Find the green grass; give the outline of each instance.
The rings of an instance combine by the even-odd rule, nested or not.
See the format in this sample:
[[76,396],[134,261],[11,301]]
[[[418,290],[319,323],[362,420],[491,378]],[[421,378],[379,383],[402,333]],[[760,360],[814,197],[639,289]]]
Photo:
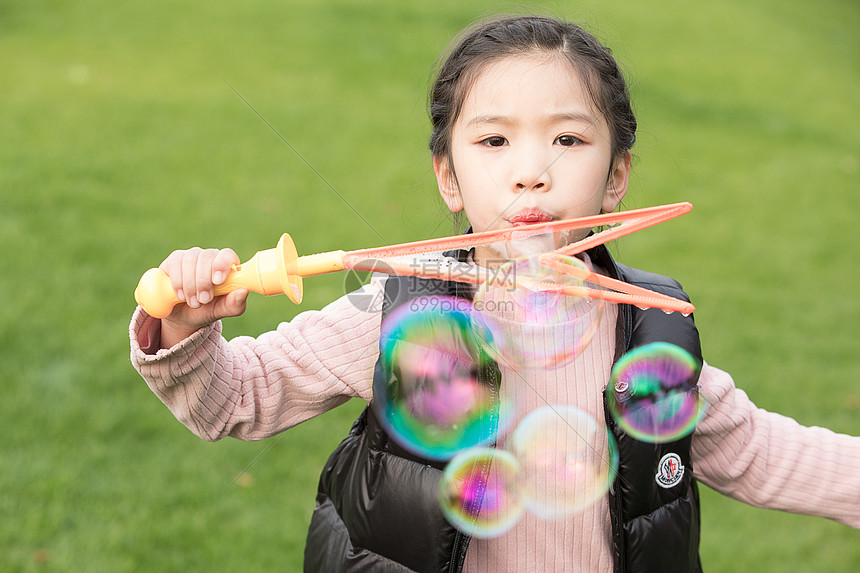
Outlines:
[[[0,571],[298,571],[319,470],[362,406],[355,401],[277,437],[258,443],[203,443],[178,424],[129,366],[126,332],[136,279],[173,249],[192,245],[231,246],[245,259],[290,231],[303,253],[370,246],[447,234],[453,229],[436,194],[426,146],[425,93],[433,63],[453,33],[478,16],[520,5],[472,0],[424,2],[295,1],[107,3],[9,0],[0,7],[0,238],[4,272],[0,273],[0,414],[5,432],[0,446]],[[696,206],[690,215],[623,240],[614,250],[625,262],[678,277],[694,298],[707,361],[727,370],[760,406],[842,432],[860,435],[859,227],[860,105],[860,8],[847,0],[738,0],[709,4],[674,1],[603,3],[536,2],[552,13],[582,20],[610,45],[629,73],[641,127],[628,208],[688,200]],[[753,509],[708,491],[704,493],[703,560],[707,571],[855,571],[860,569],[860,533],[824,520]],[[343,293],[342,276],[307,279],[306,302],[296,308],[284,298],[253,297],[245,315],[226,324],[226,335],[259,334],[302,310],[317,308]],[[302,160],[257,116],[258,112],[303,156]],[[244,469],[250,478],[231,484]]]

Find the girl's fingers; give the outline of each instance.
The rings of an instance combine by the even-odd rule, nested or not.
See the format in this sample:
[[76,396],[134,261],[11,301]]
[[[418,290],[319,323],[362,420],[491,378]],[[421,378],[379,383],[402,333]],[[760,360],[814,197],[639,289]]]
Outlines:
[[[173,251],[159,266],[168,276],[178,299],[184,302],[192,309],[197,309],[212,302],[215,298],[214,287],[224,282],[234,266],[240,264],[239,256],[231,249],[204,249],[194,247],[190,249]],[[229,306],[229,313],[222,316],[235,316],[244,312],[244,300],[246,293],[233,300]],[[208,310],[220,314],[221,308]]]
[[158,266],[170,278],[171,286],[176,294],[177,298],[182,301],[186,300],[183,284],[182,273],[182,262],[185,251],[175,250]]
[[201,306],[210,303],[214,297],[212,276],[213,278],[213,263],[218,253],[218,249],[205,249],[198,252],[196,259],[196,265],[194,278],[196,290],[197,301]]
[[219,250],[213,260],[212,265],[212,272],[211,279],[213,284],[218,285],[222,284],[232,269],[232,266],[240,264],[240,260],[237,254],[230,248]]
[[228,294],[221,298],[222,304],[221,308],[218,311],[219,318],[234,317],[243,314],[246,308],[246,302],[248,294],[248,290],[243,289],[239,289]]
[[200,304],[198,299],[197,286],[197,262],[199,255],[202,250],[198,246],[184,252],[181,259],[179,272],[181,273],[182,283],[181,287],[184,292],[186,304],[192,308],[199,308]]
[[232,265],[239,263],[238,257],[232,250],[202,249],[196,247],[183,251],[175,251],[168,256],[159,267],[170,277],[171,284],[179,297],[184,300],[185,304],[176,305],[170,315],[162,320],[162,337],[166,332],[171,345],[201,328],[222,318],[238,316],[245,312],[248,290],[239,289],[224,296],[214,297],[215,278],[223,282],[229,272]]

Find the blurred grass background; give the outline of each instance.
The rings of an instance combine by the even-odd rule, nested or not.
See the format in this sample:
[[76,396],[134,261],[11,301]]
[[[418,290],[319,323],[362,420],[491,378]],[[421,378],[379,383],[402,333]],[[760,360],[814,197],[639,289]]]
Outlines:
[[[434,62],[455,33],[478,16],[530,8],[581,21],[613,48],[629,75],[641,127],[627,209],[686,200],[696,205],[691,215],[625,239],[613,248],[622,261],[679,278],[694,299],[707,361],[731,372],[758,405],[812,424],[860,435],[860,296],[860,184],[860,6],[854,0],[729,0],[719,3],[600,1],[514,3],[468,0],[423,2],[331,0],[112,3],[102,1],[6,0],[0,4],[0,290],[0,420],[0,571],[298,571],[319,470],[363,405],[355,401],[278,437],[258,443],[203,443],[175,421],[128,364],[127,330],[137,278],[176,247],[232,246],[244,260],[288,230],[303,253],[356,248],[451,234],[453,227],[436,195],[426,144],[425,94]],[[857,571],[860,567],[860,533],[826,520],[758,510],[705,491],[702,558],[707,571]],[[307,279],[305,302],[297,308],[282,297],[252,297],[247,314],[225,325],[225,335],[259,334],[305,309],[319,308],[344,292],[342,275]],[[305,159],[298,157],[258,116],[265,118]]]

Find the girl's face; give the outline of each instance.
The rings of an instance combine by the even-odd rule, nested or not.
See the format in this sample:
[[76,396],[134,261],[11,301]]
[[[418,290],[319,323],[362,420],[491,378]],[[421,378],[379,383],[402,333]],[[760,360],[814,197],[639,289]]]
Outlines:
[[[441,195],[452,212],[464,211],[475,232],[591,215],[614,211],[626,192],[630,167],[630,155],[613,160],[609,127],[600,110],[595,109],[586,89],[575,70],[563,57],[543,54],[505,58],[492,63],[479,75],[467,93],[451,134],[451,158],[434,157],[434,167]],[[487,264],[492,254],[479,248],[475,253],[477,262]],[[588,233],[584,231],[568,239],[577,241]]]

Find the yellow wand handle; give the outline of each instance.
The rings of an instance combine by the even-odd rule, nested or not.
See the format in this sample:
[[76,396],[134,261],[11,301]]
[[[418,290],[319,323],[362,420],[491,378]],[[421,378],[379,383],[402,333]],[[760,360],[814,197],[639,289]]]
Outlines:
[[[238,289],[245,289],[267,295],[286,294],[294,303],[300,303],[303,296],[302,277],[340,270],[344,268],[341,260],[343,251],[337,251],[298,258],[294,243],[288,234],[283,234],[275,248],[257,252],[250,260],[240,265],[235,265],[223,284],[214,286],[214,296],[220,296]],[[170,315],[174,306],[181,302],[176,296],[168,276],[161,269],[153,268],[144,273],[134,293],[136,302],[153,318],[164,318]]]

